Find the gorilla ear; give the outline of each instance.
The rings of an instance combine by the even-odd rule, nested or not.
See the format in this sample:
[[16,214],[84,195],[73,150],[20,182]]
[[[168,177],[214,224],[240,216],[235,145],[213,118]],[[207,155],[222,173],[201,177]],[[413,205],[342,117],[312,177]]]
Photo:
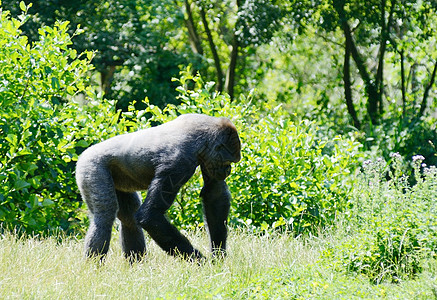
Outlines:
[[240,150],[241,152],[241,143],[236,129],[231,122],[231,126],[227,126],[224,131],[225,139],[224,137],[223,143],[216,146],[217,151],[220,152],[223,158],[223,161],[232,162],[236,162],[240,161],[241,157]]

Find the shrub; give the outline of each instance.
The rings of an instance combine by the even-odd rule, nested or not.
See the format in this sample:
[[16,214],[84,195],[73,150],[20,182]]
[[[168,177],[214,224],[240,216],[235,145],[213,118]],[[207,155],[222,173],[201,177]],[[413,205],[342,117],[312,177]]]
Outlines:
[[[242,161],[236,164],[231,176],[227,179],[233,198],[231,217],[230,223],[239,226],[247,226],[251,229],[288,228],[299,234],[305,231],[315,232],[327,225],[332,224],[338,214],[348,206],[348,193],[351,183],[348,179],[356,164],[360,145],[352,140],[337,137],[332,140],[319,136],[317,127],[314,123],[306,121],[296,124],[291,121],[289,116],[280,106],[271,107],[269,103],[252,103],[252,97],[241,97],[238,102],[231,103],[228,96],[213,91],[213,83],[204,83],[200,76],[193,77],[188,70],[181,73],[179,92],[182,104],[178,107],[168,106],[163,113],[157,107],[149,107],[148,112],[153,112],[152,121],[162,122],[179,114],[195,112],[228,117],[237,125],[242,143]],[[179,225],[190,224],[202,225],[200,202],[191,200],[199,197],[201,184],[198,174],[183,189],[177,200],[178,204],[170,210],[171,219]],[[193,90],[186,88],[194,84]]]
[[[243,158],[227,181],[234,197],[230,224],[264,229],[275,228],[291,228],[297,233],[315,232],[334,221],[338,213],[348,206],[349,175],[354,169],[360,145],[352,140],[338,137],[331,140],[319,134],[317,126],[310,122],[293,123],[287,113],[280,106],[274,107],[268,100],[264,103],[252,103],[252,96],[243,97],[231,104],[229,96],[213,92],[213,83],[205,82],[198,76],[192,76],[189,69],[181,73],[179,92],[182,104],[178,106],[170,105],[161,110],[145,101],[146,109],[136,112],[132,105],[126,114],[115,111],[114,104],[103,101],[89,85],[90,63],[93,54],[89,52],[78,54],[70,48],[72,38],[66,33],[67,23],[58,23],[53,27],[45,27],[39,30],[41,40],[31,45],[18,29],[26,20],[26,6],[22,3],[24,14],[17,19],[11,18],[7,12],[1,12],[0,41],[0,99],[2,108],[0,114],[0,221],[5,229],[20,228],[23,232],[44,233],[59,229],[68,231],[81,230],[81,205],[74,178],[75,161],[82,150],[92,144],[115,135],[167,121],[180,114],[193,112],[230,117],[239,129],[243,145]],[[176,224],[202,225],[201,202],[198,201],[201,182],[199,171],[182,190],[169,214]]]
[[399,116],[391,116],[379,125],[371,127],[367,130],[367,134],[362,139],[366,153],[374,158],[381,157],[388,161],[390,158],[391,153],[399,153],[404,159],[407,174],[410,175],[409,179],[411,184],[415,184],[412,167],[408,162],[411,157],[419,153],[425,158],[424,162],[429,165],[437,165],[437,153],[436,149],[437,141],[437,119],[433,116],[429,116],[420,118],[404,119]]
[[[0,223],[4,229],[18,229],[22,232],[40,233],[60,229],[69,231],[80,230],[79,216],[81,204],[75,184],[74,173],[75,161],[79,152],[92,143],[109,137],[133,124],[120,117],[111,104],[100,100],[87,84],[89,80],[88,75],[92,69],[90,62],[93,54],[89,52],[78,54],[70,48],[71,38],[66,32],[68,23],[58,23],[53,27],[44,27],[39,30],[40,40],[30,45],[26,37],[21,35],[19,28],[27,19],[26,11],[27,7],[22,3],[23,14],[17,19],[11,18],[8,12],[0,10],[0,101],[1,105],[0,116]],[[88,104],[80,106],[75,99],[85,97]]]

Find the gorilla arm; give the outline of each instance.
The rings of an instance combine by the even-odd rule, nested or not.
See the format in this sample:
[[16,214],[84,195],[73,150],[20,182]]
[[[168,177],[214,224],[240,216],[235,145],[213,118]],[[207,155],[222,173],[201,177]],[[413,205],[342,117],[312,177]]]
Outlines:
[[203,202],[203,210],[208,231],[210,236],[211,250],[214,256],[226,253],[227,227],[227,222],[231,201],[231,195],[225,181],[215,179],[209,176],[205,169],[201,166],[204,182],[204,186],[201,191],[201,195]]
[[231,169],[231,163],[238,162],[241,158],[241,144],[235,127],[229,120],[225,119],[226,125],[222,131],[221,137],[216,140],[213,149],[209,154],[207,159],[201,158],[201,168],[204,181],[204,186],[201,192],[201,196],[203,200],[203,210],[210,237],[212,251],[214,256],[226,253],[227,227],[227,219],[229,212],[231,200],[231,195],[224,179],[229,176]]
[[172,204],[180,187],[188,180],[186,176],[181,174],[181,178],[175,174],[163,176],[157,175],[150,184],[145,202],[140,208],[135,215],[138,224],[145,229],[157,244],[170,255],[182,255],[183,257],[193,259],[202,257],[201,253],[193,247],[186,237],[181,234],[165,217],[165,213]]

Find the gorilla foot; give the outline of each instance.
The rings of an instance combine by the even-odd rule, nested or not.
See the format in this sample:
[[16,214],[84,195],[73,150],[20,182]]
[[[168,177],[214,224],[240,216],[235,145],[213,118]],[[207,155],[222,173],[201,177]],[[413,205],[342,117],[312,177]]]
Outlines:
[[177,248],[173,249],[171,249],[168,253],[169,255],[180,258],[187,261],[202,264],[200,263],[206,260],[206,259],[201,253],[199,250],[195,249],[194,249],[190,252],[183,252],[181,251]]
[[93,262],[97,263],[99,267],[105,264],[106,260],[106,254],[103,254],[93,253],[89,251],[88,250],[85,254],[87,260]]
[[131,265],[135,263],[140,263],[143,261],[146,254],[146,251],[132,251],[128,252],[124,252],[124,256],[128,261]]

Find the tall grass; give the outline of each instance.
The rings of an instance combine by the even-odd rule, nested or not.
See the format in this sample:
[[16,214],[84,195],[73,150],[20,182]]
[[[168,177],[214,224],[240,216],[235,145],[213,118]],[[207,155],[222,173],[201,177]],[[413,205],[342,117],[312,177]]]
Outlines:
[[[226,295],[233,295],[236,290],[244,293],[244,287],[256,277],[274,267],[283,268],[294,265],[298,260],[300,264],[307,264],[315,260],[317,254],[304,246],[300,241],[294,241],[286,235],[271,237],[255,237],[245,234],[235,233],[230,236],[230,255],[222,262],[207,262],[201,266],[168,256],[152,242],[148,240],[148,254],[144,262],[130,266],[122,257],[120,246],[115,235],[105,264],[100,267],[97,263],[83,260],[82,241],[68,240],[60,244],[53,238],[43,240],[33,239],[19,239],[12,235],[4,235],[0,241],[0,298],[77,299],[112,298],[140,299],[161,297],[171,299],[182,297],[192,298],[196,297],[203,298],[221,294]],[[204,246],[200,249],[206,254],[208,242],[204,234],[198,233],[190,236],[194,244]]]
[[[99,265],[95,262],[85,260],[83,256],[83,241],[73,239],[65,240],[60,243],[54,238],[43,239],[21,239],[11,234],[6,234],[0,237],[0,299],[302,299],[315,298],[319,299],[360,298],[394,298],[427,299],[432,298],[437,266],[434,262],[430,262],[427,269],[415,280],[396,285],[389,284],[373,285],[363,276],[338,272],[326,262],[320,259],[320,254],[325,251],[328,244],[339,243],[347,236],[331,234],[316,238],[294,239],[288,234],[258,235],[232,230],[229,242],[229,255],[224,261],[214,262],[209,260],[201,266],[168,256],[155,245],[153,241],[148,240],[148,253],[145,261],[131,266],[123,259],[115,231],[110,253],[104,265]],[[189,234],[190,239],[206,254],[208,245],[207,236],[202,232]]]

